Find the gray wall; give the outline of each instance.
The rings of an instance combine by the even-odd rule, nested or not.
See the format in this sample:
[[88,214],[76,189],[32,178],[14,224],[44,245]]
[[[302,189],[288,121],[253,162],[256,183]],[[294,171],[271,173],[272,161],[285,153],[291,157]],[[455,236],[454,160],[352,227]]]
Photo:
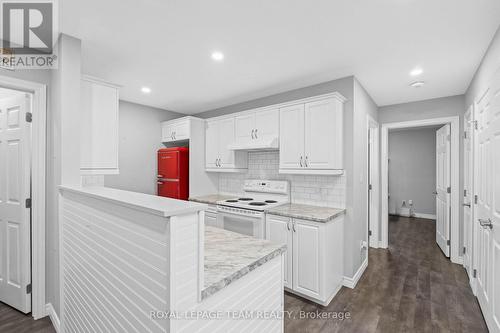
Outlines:
[[345,260],[344,265],[344,275],[353,276],[360,266],[366,256],[366,251],[360,251],[360,241],[366,240],[367,230],[367,196],[366,192],[367,184],[367,142],[366,115],[371,114],[376,120],[378,109],[374,102],[356,79],[351,76],[295,90],[233,105],[196,114],[197,117],[208,118],[284,102],[296,99],[304,98],[336,91],[348,99],[344,107],[344,167],[346,174],[346,211],[344,237]]
[[413,200],[413,205],[416,213],[436,215],[436,206],[435,197],[432,192],[436,189],[436,132],[437,128],[426,128],[424,129],[414,129],[393,131],[389,133],[389,189],[390,193],[389,206],[389,214],[397,214],[401,206],[402,200]]
[[161,122],[181,117],[184,115],[176,113],[120,100],[119,109],[119,163],[120,175],[108,175],[104,177],[105,186],[131,191],[152,194],[156,194],[156,173],[157,175],[156,153],[158,149],[163,147],[161,140]]

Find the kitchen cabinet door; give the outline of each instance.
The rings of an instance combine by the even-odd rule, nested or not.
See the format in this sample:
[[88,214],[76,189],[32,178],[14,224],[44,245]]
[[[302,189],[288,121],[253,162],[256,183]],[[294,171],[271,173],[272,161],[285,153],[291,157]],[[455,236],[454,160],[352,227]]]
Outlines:
[[273,110],[260,111],[255,113],[255,138],[259,140],[262,139],[275,138],[279,137],[279,109],[271,109]]
[[293,169],[302,168],[304,161],[304,103],[292,106],[281,108],[279,117],[280,129],[280,169]]
[[234,117],[235,127],[235,142],[239,144],[243,144],[248,143],[254,139],[255,121],[255,113],[248,113],[250,114],[245,114],[238,116]]
[[320,280],[321,247],[320,226],[319,224],[297,219],[293,219],[293,289],[298,292],[317,299],[321,299]]
[[343,142],[342,137],[343,119],[342,108],[339,101],[333,98],[307,103],[305,105],[305,164],[307,169],[342,169],[342,148]]
[[174,140],[173,137],[173,128],[174,128],[172,123],[165,122],[163,123],[162,124],[162,142],[170,142]]
[[181,121],[173,123],[173,130],[172,128],[173,133],[174,141],[187,140],[190,138],[190,123],[188,119],[186,119]]
[[293,253],[292,255],[293,237],[291,227],[291,219],[289,218],[271,215],[267,215],[266,220],[266,239],[274,243],[287,244],[287,251],[283,254],[285,263],[283,268],[284,272],[284,286],[290,289],[293,287],[292,282],[292,261]]
[[80,168],[82,174],[119,174],[118,166],[119,122],[119,93],[117,87],[89,78],[84,78],[81,82],[81,112],[82,116],[81,123],[81,153]]
[[220,162],[220,168],[235,168],[235,155],[234,151],[228,149],[229,145],[234,143],[235,132],[234,119],[233,117],[229,118],[218,120],[218,133],[219,137],[218,141],[219,145],[218,146]]
[[206,168],[210,169],[217,168],[217,160],[219,157],[219,129],[218,131],[219,126],[217,121],[207,121],[206,124],[205,156],[205,160]]

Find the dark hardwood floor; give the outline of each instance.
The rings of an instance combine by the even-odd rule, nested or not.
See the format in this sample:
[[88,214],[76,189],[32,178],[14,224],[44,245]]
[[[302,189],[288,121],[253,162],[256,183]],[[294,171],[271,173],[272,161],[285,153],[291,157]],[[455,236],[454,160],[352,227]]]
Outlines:
[[54,329],[50,320],[48,317],[43,318],[35,321],[30,314],[26,315],[16,310],[5,304],[0,302],[0,333],[55,333],[55,329]]
[[[442,253],[435,242],[435,222],[431,220],[412,218],[391,218],[389,222],[389,249],[370,249],[368,267],[355,289],[342,288],[334,299],[326,308],[287,293],[285,297],[285,311],[291,311],[291,318],[285,317],[285,333],[368,332],[472,332],[476,333],[488,331],[477,302],[468,283],[467,276],[462,266],[451,263]],[[350,313],[350,319],[301,319],[305,313],[313,313],[317,312],[332,316],[332,312]]]

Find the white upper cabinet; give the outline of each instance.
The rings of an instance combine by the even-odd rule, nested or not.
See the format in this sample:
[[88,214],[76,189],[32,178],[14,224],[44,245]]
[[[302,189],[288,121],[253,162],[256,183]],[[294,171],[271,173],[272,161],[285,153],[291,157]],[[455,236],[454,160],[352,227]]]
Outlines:
[[279,127],[279,109],[268,109],[266,110],[262,110],[246,112],[240,114],[234,117],[235,123],[235,139],[234,144],[229,147],[233,150],[244,150],[267,149],[278,149]]
[[206,156],[206,170],[214,172],[238,172],[246,170],[247,166],[247,153],[233,151],[228,148],[230,144],[234,143],[235,139],[235,117],[228,117],[230,118],[225,118],[210,120],[206,121],[206,146],[205,150]]
[[190,140],[190,122],[189,117],[183,117],[175,120],[167,121],[162,123],[162,142],[166,143],[167,142],[172,142],[186,140]]
[[84,76],[81,82],[81,157],[80,169],[82,174],[119,174],[118,160],[119,140],[119,91],[117,86],[90,77]]
[[280,169],[299,169],[303,167],[304,163],[304,105],[302,104],[285,107],[280,109]]
[[290,106],[280,108],[280,173],[325,174],[343,174],[343,108],[344,98],[336,94],[331,97]]

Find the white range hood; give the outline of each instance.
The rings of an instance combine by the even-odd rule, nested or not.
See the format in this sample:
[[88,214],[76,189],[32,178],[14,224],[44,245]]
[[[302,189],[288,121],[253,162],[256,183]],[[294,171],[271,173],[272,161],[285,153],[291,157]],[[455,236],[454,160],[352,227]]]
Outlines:
[[228,147],[229,150],[238,151],[256,151],[261,150],[265,151],[274,150],[279,150],[279,140],[277,136],[272,138],[264,138],[256,140],[251,140],[244,142],[231,144]]

